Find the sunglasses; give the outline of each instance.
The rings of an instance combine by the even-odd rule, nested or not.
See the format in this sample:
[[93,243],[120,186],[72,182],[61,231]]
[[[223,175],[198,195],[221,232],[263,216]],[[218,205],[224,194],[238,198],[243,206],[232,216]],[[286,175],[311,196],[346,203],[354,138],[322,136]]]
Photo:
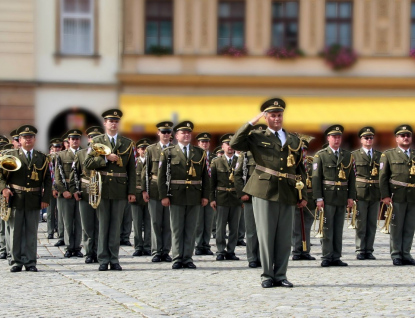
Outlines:
[[159,131],[163,134],[171,134],[171,131]]
[[410,138],[411,136],[411,134],[407,133],[405,134],[400,134],[399,136],[402,138]]
[[364,138],[364,139],[368,140],[372,140],[375,138],[371,136],[366,136],[362,138]]

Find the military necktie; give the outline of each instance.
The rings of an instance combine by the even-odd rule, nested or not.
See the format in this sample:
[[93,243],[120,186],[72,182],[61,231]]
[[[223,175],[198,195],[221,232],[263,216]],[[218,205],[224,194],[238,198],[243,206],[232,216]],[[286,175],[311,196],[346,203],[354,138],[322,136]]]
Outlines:
[[229,159],[228,162],[229,167],[231,167],[232,163],[232,159]]
[[408,148],[405,152],[405,154],[409,159],[409,151]]
[[30,166],[31,160],[31,153],[29,150],[27,153],[27,159]]
[[277,138],[280,142],[281,143],[282,143],[280,138],[279,137],[278,132],[275,132],[276,139]]
[[164,145],[163,144],[162,149],[164,149],[168,146]]
[[184,155],[187,161],[187,148],[185,145],[183,148]]
[[371,154],[371,150],[368,150],[368,155],[370,162],[372,158]]
[[335,155],[338,160],[338,151],[336,150],[334,154],[335,154]]
[[115,149],[115,144],[114,137],[112,137],[110,142],[113,149],[114,147]]

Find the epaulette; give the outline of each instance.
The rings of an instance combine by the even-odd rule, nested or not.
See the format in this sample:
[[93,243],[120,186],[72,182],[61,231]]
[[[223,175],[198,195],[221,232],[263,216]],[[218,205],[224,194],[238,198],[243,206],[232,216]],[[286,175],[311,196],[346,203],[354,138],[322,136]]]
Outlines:
[[217,156],[213,158],[212,157],[211,162],[212,162],[219,158],[221,158]]
[[157,144],[158,143],[154,143],[150,145],[146,148],[146,152],[149,148],[150,149],[156,146]]
[[391,152],[396,149],[394,148],[386,150],[382,153],[384,154],[385,153]]
[[133,140],[129,138],[124,136],[120,136],[122,140],[123,139],[124,139],[130,142],[133,142]]
[[318,151],[317,152],[314,157],[318,157],[318,155],[322,153],[327,152],[327,148],[324,148]]

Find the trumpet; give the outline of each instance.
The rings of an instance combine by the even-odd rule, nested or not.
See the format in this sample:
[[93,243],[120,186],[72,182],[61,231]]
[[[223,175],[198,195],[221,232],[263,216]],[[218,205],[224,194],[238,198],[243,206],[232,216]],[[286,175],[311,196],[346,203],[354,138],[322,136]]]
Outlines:
[[101,179],[101,175],[98,171],[92,170],[90,175],[89,192],[89,204],[96,210],[101,200],[102,183]]
[[21,161],[17,157],[10,155],[4,155],[0,157],[0,168],[1,168],[7,171],[11,171],[11,172],[19,170],[21,166]]
[[[387,205],[387,208],[385,214],[385,221],[383,226],[380,231],[385,234],[390,234],[390,225],[391,221],[393,218],[393,206],[392,201],[391,203]],[[383,203],[379,213],[378,222],[378,227],[380,222],[380,221],[383,209],[383,208],[385,204]]]
[[325,220],[324,213],[324,209],[322,208],[321,207],[320,211],[316,208],[314,216],[314,228],[315,226],[318,212],[320,212],[319,215],[319,227],[316,235],[314,236],[317,238],[324,238],[324,234],[323,232]]
[[111,149],[107,146],[103,144],[99,143],[93,143],[91,146],[94,151],[99,155],[107,155],[111,154]]
[[347,227],[351,229],[356,229],[356,218],[358,214],[356,201],[354,201],[352,207],[347,209],[348,211],[347,217],[349,218],[350,217],[350,213],[352,213],[351,221],[349,226]]

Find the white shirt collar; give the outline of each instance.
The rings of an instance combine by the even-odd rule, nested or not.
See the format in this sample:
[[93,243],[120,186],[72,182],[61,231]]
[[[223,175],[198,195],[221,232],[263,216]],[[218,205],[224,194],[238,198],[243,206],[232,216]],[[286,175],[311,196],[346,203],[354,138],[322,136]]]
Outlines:
[[[28,151],[24,150],[26,149],[21,148],[23,151],[26,157],[27,157],[27,153]],[[32,159],[33,157],[33,149],[28,152],[30,152],[31,156]]]
[[363,147],[362,148],[366,154],[367,155],[370,149],[371,152],[371,155],[373,155],[373,149],[372,148],[368,149]]
[[178,143],[178,144],[181,150],[182,148],[182,151],[184,147],[188,148],[186,149],[189,150],[189,148],[190,144],[186,145],[188,146],[184,146],[184,145],[179,142]]
[[114,138],[114,143],[116,143],[118,135],[119,134],[117,134],[113,136],[109,136],[107,133],[107,136],[111,142],[111,138]]
[[332,150],[333,154],[337,151],[338,155],[340,152],[340,148],[336,150],[335,150],[329,146],[330,149]]
[[75,154],[76,151],[80,149],[79,148],[75,149],[74,149],[70,147],[69,149]]
[[225,154],[224,155],[227,159],[227,161],[232,160],[233,160],[233,157],[235,156],[229,157]]
[[145,157],[141,157],[141,155],[139,158],[143,164],[145,161]]
[[171,144],[169,143],[165,145],[160,142],[159,143],[161,148],[163,149],[163,146],[169,147],[168,146]]
[[409,153],[410,155],[411,151],[409,147],[406,153],[406,150],[405,150],[398,146],[398,147],[404,154]]

